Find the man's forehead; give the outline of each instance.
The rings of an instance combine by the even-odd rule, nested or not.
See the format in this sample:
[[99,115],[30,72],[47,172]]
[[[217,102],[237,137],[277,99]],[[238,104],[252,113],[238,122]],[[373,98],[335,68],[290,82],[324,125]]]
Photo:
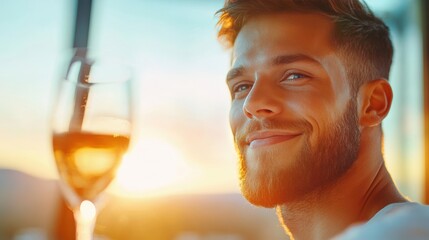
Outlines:
[[256,59],[262,57],[262,55],[290,55],[294,54],[315,55],[314,56],[328,54],[333,50],[332,34],[333,30],[333,21],[328,17],[318,13],[292,13],[286,12],[284,13],[268,14],[256,16],[248,20],[238,34],[232,49],[232,64],[238,61],[240,62],[246,59]]

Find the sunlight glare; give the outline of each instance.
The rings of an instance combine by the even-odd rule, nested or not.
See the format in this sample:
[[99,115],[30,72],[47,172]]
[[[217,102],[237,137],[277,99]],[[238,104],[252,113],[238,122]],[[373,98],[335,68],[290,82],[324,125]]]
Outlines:
[[177,148],[165,141],[160,139],[152,138],[138,142],[134,148],[130,150],[130,152],[124,156],[123,161],[118,171],[116,181],[118,188],[115,192],[130,197],[141,197],[161,194],[176,189],[173,187],[184,183],[190,175],[191,171],[191,167],[185,160]]
[[96,209],[93,203],[87,200],[85,200],[81,203],[80,207],[80,211],[82,220],[86,221],[90,221],[95,218],[96,213]]

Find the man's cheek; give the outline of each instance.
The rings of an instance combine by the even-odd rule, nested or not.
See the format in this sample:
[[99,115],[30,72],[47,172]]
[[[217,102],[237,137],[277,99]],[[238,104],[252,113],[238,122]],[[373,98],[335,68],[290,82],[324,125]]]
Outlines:
[[244,118],[242,110],[242,107],[232,104],[230,111],[229,117],[230,125],[232,132],[235,136],[237,130],[243,123],[245,119]]

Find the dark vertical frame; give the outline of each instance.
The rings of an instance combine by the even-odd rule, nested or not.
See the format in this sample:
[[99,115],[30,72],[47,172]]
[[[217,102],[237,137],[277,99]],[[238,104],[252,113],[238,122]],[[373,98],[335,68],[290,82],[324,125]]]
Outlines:
[[73,46],[75,48],[87,48],[88,46],[90,23],[91,12],[92,4],[92,0],[77,0],[76,14],[75,21],[74,37]]
[[423,41],[423,88],[424,104],[423,102],[424,110],[424,157],[425,166],[424,181],[424,202],[429,205],[429,29],[428,31],[429,25],[429,1],[425,0],[420,0],[421,8],[421,14]]

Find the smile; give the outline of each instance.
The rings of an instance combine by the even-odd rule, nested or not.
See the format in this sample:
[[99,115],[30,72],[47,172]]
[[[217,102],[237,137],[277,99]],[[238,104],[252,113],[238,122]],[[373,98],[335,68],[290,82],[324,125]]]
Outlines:
[[259,147],[272,145],[293,139],[298,136],[302,135],[302,133],[289,133],[273,131],[265,131],[261,132],[256,132],[249,134],[246,140],[246,141],[250,147],[251,148],[255,148]]

